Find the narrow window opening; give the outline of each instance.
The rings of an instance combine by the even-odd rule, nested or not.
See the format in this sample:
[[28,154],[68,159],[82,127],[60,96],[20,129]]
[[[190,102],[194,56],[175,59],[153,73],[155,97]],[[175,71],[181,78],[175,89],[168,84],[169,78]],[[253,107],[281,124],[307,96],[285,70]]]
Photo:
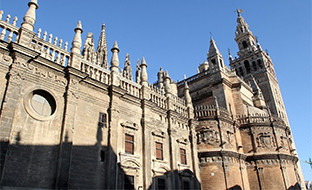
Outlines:
[[156,142],[156,159],[159,160],[163,160],[163,144],[158,142]]
[[125,152],[130,154],[134,154],[134,136],[132,135],[126,134],[125,137]]
[[247,74],[249,74],[251,70],[250,65],[248,60],[245,60],[244,63],[244,65],[246,69]]
[[180,155],[181,163],[183,164],[187,164],[186,154],[186,150],[182,148],[180,148]]
[[105,161],[105,152],[106,151],[102,150],[100,152],[100,161],[103,162]]
[[215,59],[211,59],[212,64],[215,66],[216,62],[216,60]]
[[252,62],[252,63],[254,71],[257,71],[257,66],[255,61]]
[[106,128],[107,126],[107,114],[100,112],[99,114],[99,118],[98,125],[99,127],[103,127]]
[[261,70],[263,67],[261,60],[257,60],[258,65]]
[[242,67],[239,68],[240,76],[244,76],[243,70]]
[[248,46],[247,42],[245,41],[242,42],[243,48],[247,48]]

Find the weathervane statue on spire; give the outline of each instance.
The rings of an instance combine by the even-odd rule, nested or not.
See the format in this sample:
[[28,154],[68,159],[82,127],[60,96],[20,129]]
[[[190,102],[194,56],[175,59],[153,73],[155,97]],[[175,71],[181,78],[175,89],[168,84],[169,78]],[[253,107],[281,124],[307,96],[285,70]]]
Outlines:
[[240,17],[240,14],[244,12],[243,11],[242,9],[236,9],[236,11],[239,17]]

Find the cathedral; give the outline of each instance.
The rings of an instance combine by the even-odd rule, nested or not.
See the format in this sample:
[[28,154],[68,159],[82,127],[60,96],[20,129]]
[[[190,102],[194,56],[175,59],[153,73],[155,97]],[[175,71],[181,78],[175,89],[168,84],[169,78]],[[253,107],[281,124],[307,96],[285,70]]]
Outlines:
[[30,0],[27,10],[20,27],[16,26],[17,17],[6,16],[0,10],[0,141],[1,145],[0,166],[0,189],[133,189],[138,190],[149,189],[154,190],[177,189],[232,190],[276,190],[305,189],[304,182],[285,108],[271,58],[263,49],[241,14],[242,10],[237,10],[237,25],[234,37],[239,49],[236,57],[229,56],[229,69],[213,38],[210,39],[210,45],[206,61],[199,65],[197,73],[178,82],[171,79],[168,71],[160,69],[157,75],[157,81],[152,83],[148,81],[147,68],[148,64],[144,57],[136,63],[136,68],[132,69],[129,54],[121,64],[118,57],[119,49],[116,41],[109,53],[106,41],[105,24],[101,29],[101,34],[96,47],[92,33],[87,34],[85,42],[82,42],[83,29],[80,20],[73,32],[74,37],[71,44],[35,28],[37,0]]

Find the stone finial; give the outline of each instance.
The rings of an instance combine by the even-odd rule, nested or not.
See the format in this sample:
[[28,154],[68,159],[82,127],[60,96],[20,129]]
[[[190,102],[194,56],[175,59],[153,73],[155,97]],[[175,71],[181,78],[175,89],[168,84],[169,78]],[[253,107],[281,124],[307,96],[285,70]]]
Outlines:
[[257,36],[256,39],[256,45],[259,50],[262,51],[262,48],[259,42]]
[[9,15],[8,13],[6,20],[6,21],[8,24],[11,17],[10,13]]
[[164,79],[163,81],[164,76],[164,72],[161,66],[160,69],[158,73],[157,74],[158,82],[157,80],[158,84],[158,86],[161,90],[163,88],[164,84],[163,85]]
[[85,59],[93,63],[95,61],[94,59],[95,55],[94,42],[93,37],[93,33],[88,33],[87,37],[85,41],[84,48],[83,46],[82,54],[84,58]]
[[190,95],[189,88],[189,87],[186,81],[184,83],[185,87],[184,85],[184,96],[186,105],[188,109],[188,112],[189,118],[193,118],[194,116],[193,110],[192,99]]
[[80,54],[81,52],[81,48],[82,44],[81,35],[83,33],[81,21],[79,20],[77,25],[75,29],[74,28],[75,34],[72,44],[71,52],[73,53]]
[[230,64],[231,62],[232,64],[233,58],[231,54],[230,49],[228,47],[228,52]]
[[164,82],[165,92],[170,94],[171,92],[171,85],[170,82],[171,84],[171,79],[170,78],[167,69],[164,74]]
[[102,28],[101,33],[97,48],[96,54],[97,64],[105,68],[108,68],[108,62],[107,57],[108,53],[107,49],[106,34],[105,32],[106,28],[104,23],[102,26]]
[[3,11],[2,9],[0,12],[0,20],[1,20],[4,12]]
[[41,39],[46,40],[47,32],[46,30],[43,35],[43,38]]
[[53,44],[56,45],[57,45],[58,37],[55,37],[54,40]]
[[122,74],[123,72],[123,77],[124,77],[130,80],[133,80],[132,73],[130,58],[128,53],[127,52],[126,56],[124,68]]
[[214,100],[216,109],[219,109],[219,106],[218,101],[216,96],[214,96]]
[[42,29],[40,28],[39,28],[37,33],[37,37],[40,38],[41,37],[41,33]]
[[15,26],[16,26],[16,23],[18,19],[16,16],[13,18],[13,22],[12,25]]
[[144,57],[143,56],[141,63],[140,68],[141,66],[141,84],[144,86],[148,86],[148,82],[147,79],[148,81],[147,69],[146,71],[147,66],[146,62]]
[[35,22],[36,20],[36,8],[37,10],[39,6],[38,5],[37,0],[31,0],[28,4],[29,8],[25,15],[23,19],[25,21],[23,22],[21,27],[27,29],[31,31],[33,31]]
[[51,43],[52,43],[52,39],[53,35],[51,33],[49,36],[48,42]]
[[137,62],[136,71],[136,82],[140,84],[141,82],[141,70],[140,65],[140,61],[138,58]]
[[61,48],[62,47],[63,39],[60,39],[59,42],[59,47]]
[[64,50],[67,51],[68,47],[68,42],[66,41],[65,43]]
[[111,50],[112,54],[113,53],[111,61],[111,71],[118,72],[119,72],[119,61],[118,54],[120,50],[119,51],[118,45],[116,40],[113,47]]

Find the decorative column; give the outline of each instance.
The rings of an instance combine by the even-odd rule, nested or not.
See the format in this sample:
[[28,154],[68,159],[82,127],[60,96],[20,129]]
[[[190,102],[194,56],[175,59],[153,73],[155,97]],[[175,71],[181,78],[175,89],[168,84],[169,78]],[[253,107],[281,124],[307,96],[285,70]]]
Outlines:
[[119,86],[120,81],[119,80],[119,61],[118,54],[120,50],[119,51],[118,45],[116,40],[113,47],[111,50],[111,51],[113,54],[111,60],[111,68],[110,66],[111,74],[111,83],[116,86]]
[[146,71],[147,66],[144,56],[142,59],[141,66],[140,64],[141,68],[141,85],[146,86],[147,88],[148,84],[148,80],[147,82],[148,79],[147,70]]

